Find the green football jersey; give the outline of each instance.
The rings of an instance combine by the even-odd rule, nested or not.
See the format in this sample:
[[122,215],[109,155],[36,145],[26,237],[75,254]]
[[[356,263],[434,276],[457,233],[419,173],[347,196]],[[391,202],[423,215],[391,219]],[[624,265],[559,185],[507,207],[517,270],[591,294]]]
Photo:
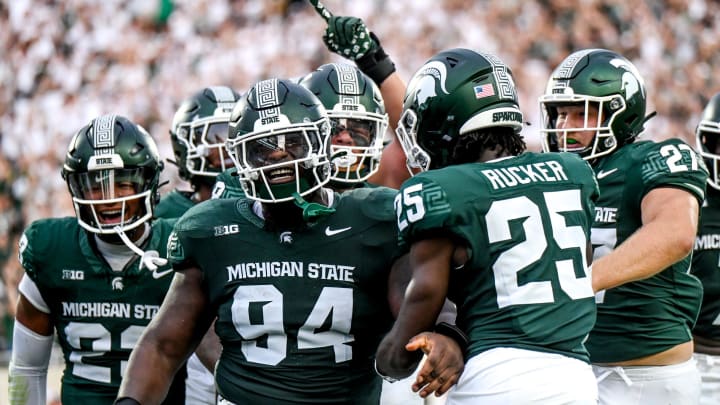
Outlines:
[[194,205],[194,203],[190,197],[193,193],[187,191],[185,192],[174,189],[163,196],[154,209],[154,216],[157,218],[178,218]]
[[708,187],[705,203],[701,211],[699,229],[694,248],[691,273],[700,279],[704,290],[701,308],[693,333],[698,336],[720,343],[720,192]]
[[[50,311],[50,316],[58,337],[66,364],[62,379],[62,404],[107,405],[114,401],[130,354],[143,331],[158,310],[173,277],[172,269],[169,264],[152,271],[138,268],[140,261],[138,256],[120,272],[114,272],[99,254],[91,247],[92,237],[79,226],[75,217],[34,221],[25,232],[20,243],[20,260],[27,274],[37,286]],[[154,222],[151,236],[143,249],[147,251],[157,251],[161,257],[166,257],[166,244],[175,221],[159,220]]]
[[588,244],[594,204],[598,189],[590,166],[576,155],[562,153],[526,153],[519,156],[487,162],[451,166],[418,174],[403,184],[397,198],[398,224],[402,245],[437,235],[447,235],[469,248],[469,261],[461,268],[451,270],[448,298],[457,304],[457,325],[469,335],[468,358],[495,347],[512,347],[560,354],[588,361],[588,356],[583,343],[595,320],[595,307],[591,282],[587,272]]
[[225,198],[243,198],[245,195],[237,174],[237,168],[231,168],[220,173],[216,178],[212,193],[212,199]]
[[320,219],[305,229],[270,231],[264,229],[264,222],[253,211],[253,201],[246,199],[213,199],[196,205],[179,220],[169,243],[170,259],[177,270],[196,265],[204,272],[210,304],[217,309],[216,331],[224,349],[215,371],[218,392],[225,398],[236,403],[333,404],[378,404],[381,382],[373,367],[374,355],[380,340],[393,324],[387,300],[387,281],[392,262],[398,254],[393,206],[394,190],[383,188],[365,188],[334,195],[333,214]]
[[[691,255],[647,279],[629,283],[597,294],[598,314],[596,324],[586,344],[593,363],[608,363],[630,360],[661,352],[691,339],[691,330],[698,314],[702,293],[700,282],[689,273]],[[638,142],[624,146],[601,160],[594,168],[600,188],[600,198],[597,203],[591,238],[596,259],[607,254],[623,242],[642,226],[641,201],[652,189],[659,187],[674,187],[688,191],[700,201],[704,199],[707,171],[703,162],[687,144],[677,138],[660,142]]]

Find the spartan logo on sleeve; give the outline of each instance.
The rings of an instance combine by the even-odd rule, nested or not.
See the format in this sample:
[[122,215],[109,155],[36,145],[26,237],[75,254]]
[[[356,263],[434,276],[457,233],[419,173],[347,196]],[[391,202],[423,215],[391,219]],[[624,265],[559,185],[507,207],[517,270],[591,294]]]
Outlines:
[[175,231],[173,231],[170,236],[168,240],[167,247],[168,258],[169,258],[175,261],[180,261],[184,260],[185,256],[184,250],[179,240]]

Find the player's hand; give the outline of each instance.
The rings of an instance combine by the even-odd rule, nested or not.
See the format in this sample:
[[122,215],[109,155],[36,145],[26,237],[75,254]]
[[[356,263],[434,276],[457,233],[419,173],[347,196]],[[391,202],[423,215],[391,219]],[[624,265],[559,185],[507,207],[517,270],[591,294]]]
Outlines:
[[409,351],[422,350],[427,357],[417,375],[416,380],[412,387],[414,392],[418,392],[421,397],[426,397],[434,392],[436,396],[440,396],[447,392],[458,380],[464,368],[464,358],[463,353],[458,344],[452,338],[436,333],[424,332],[413,337],[405,347]]
[[377,50],[378,44],[373,40],[367,27],[364,22],[360,18],[348,16],[333,16],[328,19],[328,25],[323,36],[323,41],[330,51],[353,61],[355,61],[370,53]]

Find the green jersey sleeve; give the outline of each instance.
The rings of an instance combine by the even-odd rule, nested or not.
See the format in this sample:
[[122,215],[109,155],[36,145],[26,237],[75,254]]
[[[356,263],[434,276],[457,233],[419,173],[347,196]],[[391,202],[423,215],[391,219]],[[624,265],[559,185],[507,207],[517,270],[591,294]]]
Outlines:
[[705,197],[706,182],[708,175],[708,171],[703,161],[692,148],[682,140],[674,138],[659,143],[647,143],[647,148],[638,148],[635,153],[643,153],[645,157],[642,161],[640,166],[642,182],[644,189],[641,195],[645,195],[651,190],[658,187],[675,187],[683,189],[694,195],[701,204]]

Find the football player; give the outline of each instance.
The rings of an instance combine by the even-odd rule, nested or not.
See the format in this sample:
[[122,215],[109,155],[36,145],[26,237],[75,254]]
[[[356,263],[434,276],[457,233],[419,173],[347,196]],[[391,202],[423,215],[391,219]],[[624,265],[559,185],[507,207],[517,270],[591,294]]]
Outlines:
[[338,63],[324,64],[303,78],[300,83],[318,97],[327,111],[331,126],[330,141],[330,158],[332,171],[328,185],[337,192],[364,185],[366,181],[378,171],[383,149],[383,140],[388,124],[388,118],[381,93],[375,84],[355,66]]
[[701,378],[701,397],[700,404],[705,405],[716,404],[720,395],[720,272],[718,268],[720,261],[720,245],[718,241],[720,230],[720,92],[712,97],[705,108],[699,124],[696,129],[696,149],[704,159],[710,173],[705,201],[701,209],[699,229],[695,244],[691,272],[702,281],[704,293],[699,316],[693,329],[694,355]]
[[409,262],[413,272],[399,315],[390,333],[382,340],[377,353],[377,372],[394,379],[406,376],[414,359],[404,346],[415,333],[430,329],[446,297],[457,304],[457,325],[469,335],[465,369],[455,388],[448,393],[447,404],[508,403],[561,403],[594,404],[598,393],[583,341],[595,321],[595,307],[587,260],[589,236],[598,190],[590,166],[576,155],[525,153],[526,145],[520,133],[523,123],[511,70],[495,55],[459,48],[438,52],[415,73],[409,84],[397,134],[411,169],[422,171],[403,183],[395,201],[401,244],[410,246]]
[[[174,114],[170,135],[176,163],[179,170],[179,176],[191,184],[193,191],[181,191],[176,189],[163,196],[156,210],[156,216],[166,218],[178,218],[195,204],[209,199],[213,196],[222,196],[230,191],[225,181],[217,181],[220,175],[230,170],[234,165],[225,148],[230,115],[235,104],[240,97],[239,93],[227,86],[211,86],[202,89],[183,101]],[[185,405],[211,405],[216,403],[214,377],[204,363],[212,369],[220,349],[215,332],[210,328],[205,339],[196,352],[191,355],[187,362],[186,397]]]
[[705,196],[707,169],[693,149],[680,139],[670,139],[662,142],[636,141],[650,115],[646,117],[646,91],[643,80],[635,66],[623,56],[605,49],[585,49],[571,54],[553,71],[540,102],[544,118],[544,150],[569,152],[582,157],[592,164],[600,189],[591,236],[594,249],[592,275],[598,308],[597,321],[586,343],[598,382],[600,404],[698,403],[700,377],[692,357],[693,345],[691,331],[700,307],[702,288],[698,279],[688,274],[698,222],[699,207]]
[[[155,142],[142,127],[119,115],[103,115],[92,120],[73,136],[67,151],[62,172],[73,201],[76,217],[43,219],[33,222],[25,231],[20,242],[19,257],[25,272],[19,287],[20,295],[17,305],[9,379],[10,404],[45,404],[47,368],[55,331],[65,359],[65,368],[62,379],[62,404],[110,404],[116,396],[131,350],[160,306],[172,281],[172,269],[165,259],[167,242],[174,222],[169,220],[152,220],[160,173],[163,167]],[[184,386],[167,396],[166,404],[178,404],[184,401]]]
[[[154,404],[161,398],[173,371],[194,347],[214,318],[223,349],[215,374],[220,403],[263,403],[305,404],[330,403],[378,404],[381,383],[373,368],[373,356],[379,340],[391,325],[393,313],[389,296],[401,296],[405,285],[389,279],[390,267],[402,252],[397,249],[393,203],[395,191],[385,188],[362,188],[337,194],[324,187],[330,179],[330,162],[327,155],[330,124],[322,103],[307,89],[286,79],[268,79],[255,84],[237,104],[231,117],[228,144],[247,198],[239,199],[212,199],[193,207],[180,219],[169,244],[170,256],[177,278],[151,330],[142,337],[130,362],[117,404]],[[446,364],[462,363],[462,356],[454,340],[437,334],[427,334],[422,348],[445,379],[456,378],[457,371]]]
[[174,114],[170,136],[175,159],[173,163],[178,167],[178,176],[191,184],[192,191],[183,191],[175,189],[163,196],[156,210],[156,217],[173,218],[179,217],[194,204],[211,198],[218,174],[230,169],[234,166],[225,149],[230,113],[240,96],[234,89],[226,86],[210,86],[197,92],[182,102]]
[[[368,29],[362,19],[350,16],[333,16],[325,9],[323,16],[328,23],[322,39],[328,50],[354,62],[360,71],[372,80],[380,89],[388,115],[390,127],[394,130],[398,123],[401,113],[406,86],[405,82],[396,71],[395,65],[380,43],[378,37]],[[381,185],[397,189],[410,175],[405,169],[405,162],[406,158],[401,147],[393,136],[390,143],[386,145],[382,154],[380,167],[369,179],[369,183]]]

